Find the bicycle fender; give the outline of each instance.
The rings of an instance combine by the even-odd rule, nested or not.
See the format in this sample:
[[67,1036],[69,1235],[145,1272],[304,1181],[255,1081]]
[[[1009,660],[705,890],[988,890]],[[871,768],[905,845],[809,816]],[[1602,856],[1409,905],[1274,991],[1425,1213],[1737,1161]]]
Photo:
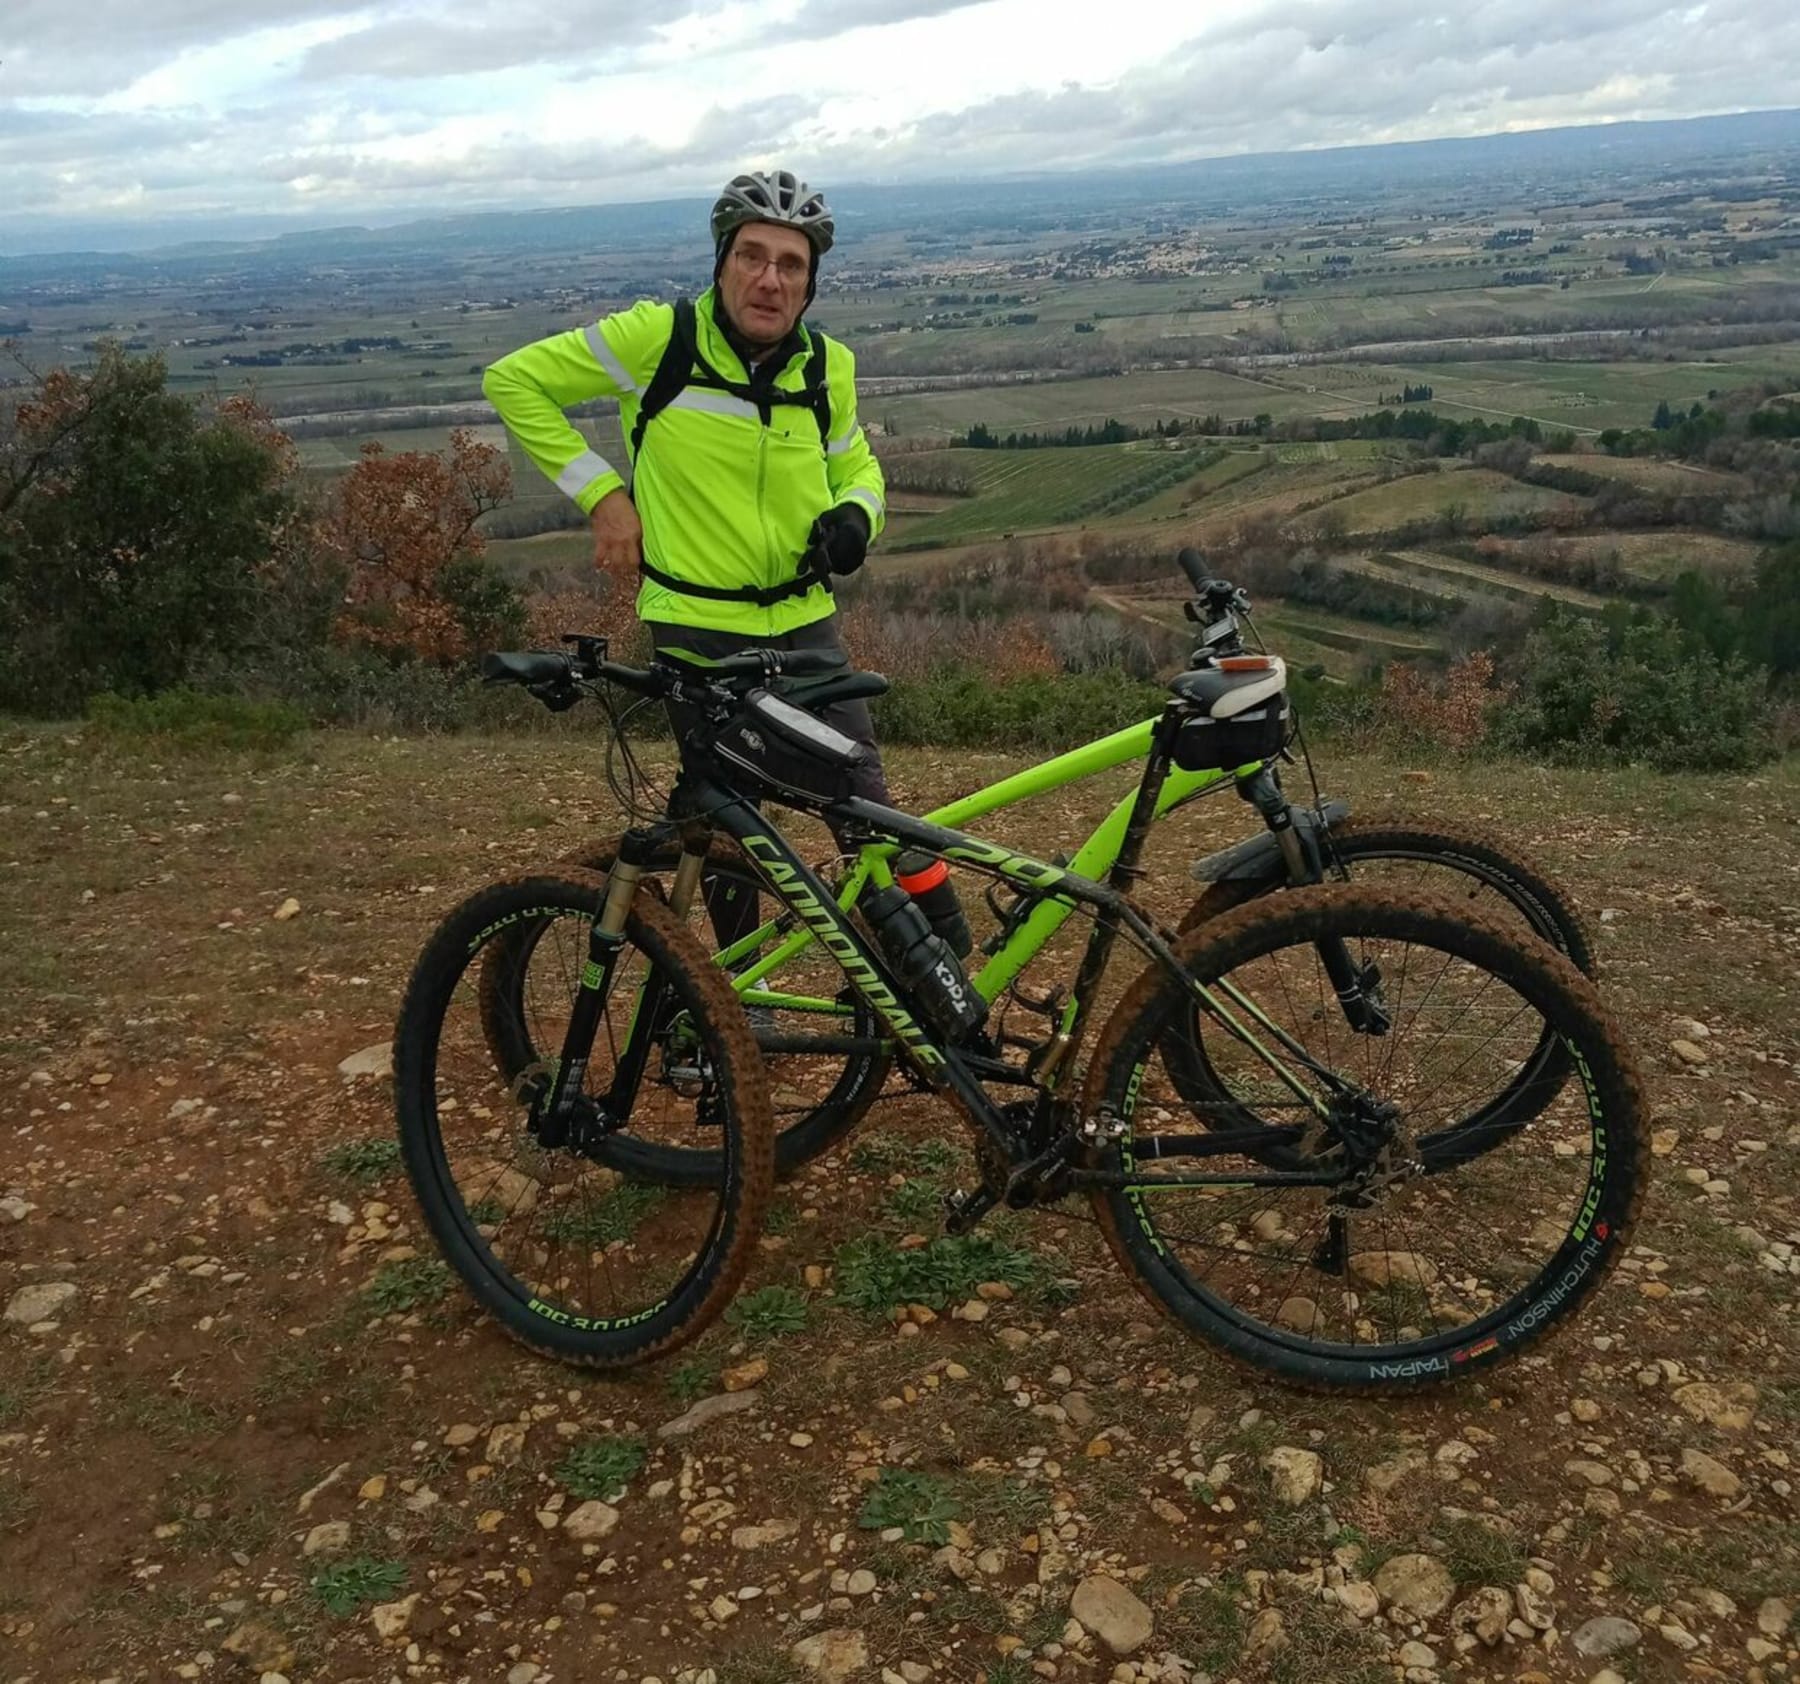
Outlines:
[[[1198,882],[1211,883],[1232,880],[1257,880],[1286,877],[1286,868],[1275,836],[1266,832],[1194,862],[1189,868],[1189,875]],[[1323,804],[1324,826],[1317,811],[1291,804],[1290,816],[1310,854],[1317,856],[1320,831],[1349,818],[1349,803],[1337,799]]]

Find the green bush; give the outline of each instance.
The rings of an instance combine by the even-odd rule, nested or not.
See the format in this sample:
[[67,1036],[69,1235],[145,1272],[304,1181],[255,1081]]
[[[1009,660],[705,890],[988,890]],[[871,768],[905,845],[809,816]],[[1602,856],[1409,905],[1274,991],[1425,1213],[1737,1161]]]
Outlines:
[[1514,698],[1494,719],[1493,743],[1498,748],[1562,763],[1600,765],[1644,763],[1660,771],[1745,769],[1772,756],[1768,730],[1770,707],[1766,673],[1735,659],[1722,662],[1674,623],[1649,611],[1615,612],[1599,620],[1552,607],[1528,639],[1517,674]]
[[1105,670],[1079,674],[1035,674],[996,681],[970,669],[947,669],[922,679],[899,682],[873,705],[878,741],[904,744],[1065,751],[1158,714],[1169,697],[1163,685],[1135,679],[1118,670]]
[[128,744],[151,740],[185,750],[273,750],[287,747],[309,724],[306,714],[284,702],[260,701],[177,688],[149,697],[123,697],[109,692],[93,697],[88,706],[88,733],[91,738]]

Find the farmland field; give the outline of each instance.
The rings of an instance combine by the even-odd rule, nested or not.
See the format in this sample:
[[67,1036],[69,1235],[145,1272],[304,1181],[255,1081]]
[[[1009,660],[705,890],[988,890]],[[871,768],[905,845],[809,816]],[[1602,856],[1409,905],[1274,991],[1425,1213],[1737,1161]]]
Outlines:
[[1508,515],[1578,507],[1581,500],[1566,494],[1523,483],[1491,470],[1455,467],[1446,471],[1410,475],[1339,499],[1329,506],[1351,532],[1377,531],[1461,509],[1468,518],[1488,521]]

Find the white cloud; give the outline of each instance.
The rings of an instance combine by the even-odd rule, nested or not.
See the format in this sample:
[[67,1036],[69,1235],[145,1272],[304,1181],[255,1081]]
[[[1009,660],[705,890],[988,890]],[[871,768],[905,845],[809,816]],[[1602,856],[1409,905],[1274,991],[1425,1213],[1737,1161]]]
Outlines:
[[656,9],[624,0],[207,0],[0,0],[8,12],[0,68],[0,234],[105,213],[133,219],[288,214],[345,218],[411,209],[600,202],[702,193],[745,163],[787,163],[821,183],[1079,167],[1791,104],[1800,46],[1800,9],[1790,0],[1470,0],[1409,6],[1393,0],[1056,0],[677,0]]

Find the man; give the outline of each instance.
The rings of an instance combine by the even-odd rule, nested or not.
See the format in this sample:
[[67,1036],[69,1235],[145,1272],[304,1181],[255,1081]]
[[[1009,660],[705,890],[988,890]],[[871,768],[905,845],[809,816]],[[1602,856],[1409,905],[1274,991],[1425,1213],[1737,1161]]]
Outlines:
[[[815,295],[820,261],[834,243],[834,218],[823,197],[786,170],[738,175],[712,206],[713,284],[691,307],[649,301],[515,351],[486,370],[484,392],[532,460],[590,516],[597,566],[617,579],[642,574],[635,607],[659,652],[713,659],[748,648],[843,650],[825,577],[855,573],[885,521],[884,477],[857,419],[853,356],[842,344],[802,325],[801,316]],[[590,448],[564,415],[567,406],[600,397],[618,397],[633,483]],[[853,792],[887,804],[889,796],[865,700],[828,705],[820,715],[866,749]]]

